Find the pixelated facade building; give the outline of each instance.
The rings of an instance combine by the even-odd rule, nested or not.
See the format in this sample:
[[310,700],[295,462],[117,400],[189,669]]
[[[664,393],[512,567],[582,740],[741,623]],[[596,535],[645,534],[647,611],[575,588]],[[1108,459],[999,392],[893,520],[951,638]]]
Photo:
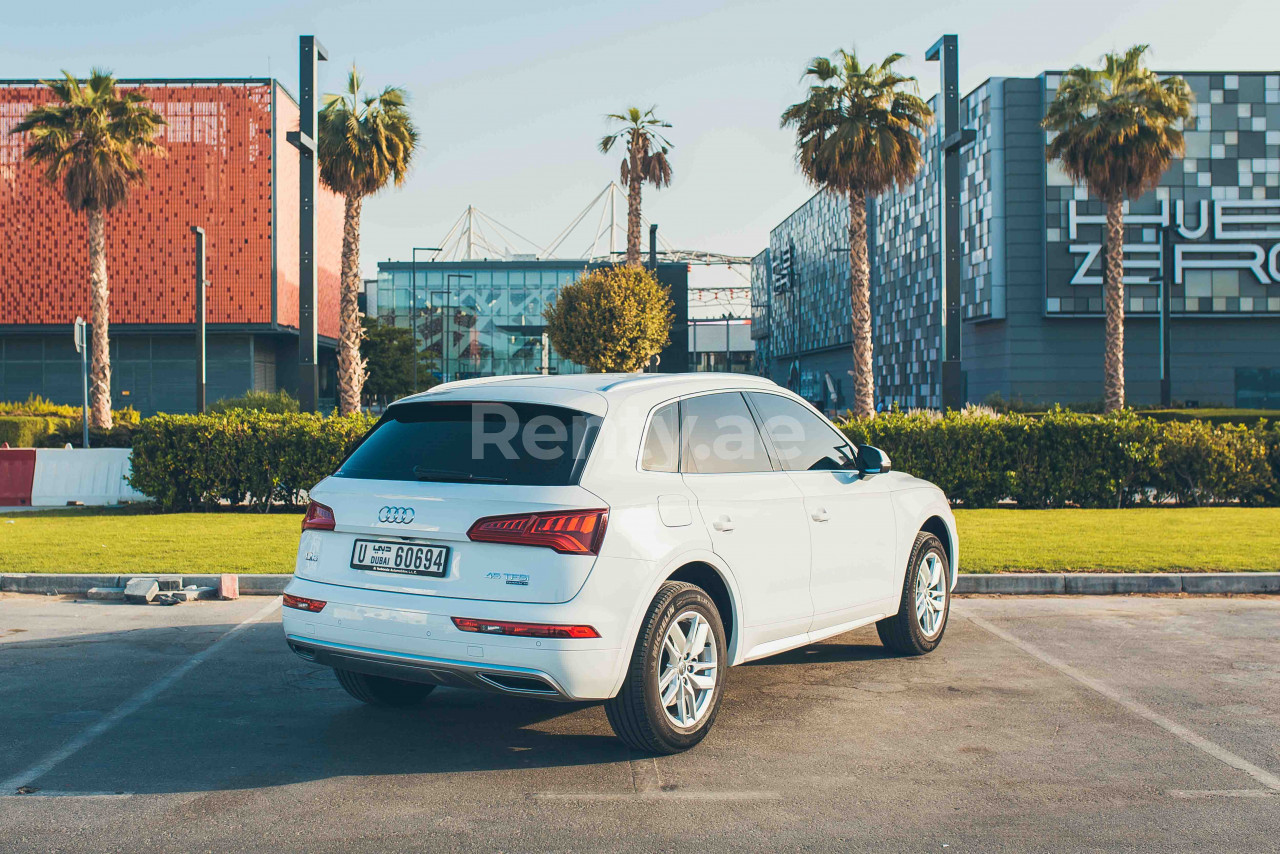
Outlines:
[[[145,413],[191,411],[195,402],[195,249],[191,226],[203,226],[207,236],[208,401],[256,390],[297,389],[299,152],[284,137],[299,126],[298,104],[278,81],[267,79],[211,80],[122,80],[120,85],[142,89],[167,123],[158,136],[168,155],[144,160],[149,179],[131,193],[128,203],[108,214],[107,225],[114,406],[131,405]],[[33,107],[53,97],[38,81],[0,81],[0,400],[21,400],[34,393],[59,402],[80,402],[80,376],[70,327],[76,316],[90,317],[87,223],[83,214],[72,213],[59,188],[45,183],[41,169],[23,160],[25,137],[8,132]],[[341,198],[322,188],[317,207],[317,310],[322,349],[321,399],[334,397],[332,348],[338,333],[338,299],[343,209]]]

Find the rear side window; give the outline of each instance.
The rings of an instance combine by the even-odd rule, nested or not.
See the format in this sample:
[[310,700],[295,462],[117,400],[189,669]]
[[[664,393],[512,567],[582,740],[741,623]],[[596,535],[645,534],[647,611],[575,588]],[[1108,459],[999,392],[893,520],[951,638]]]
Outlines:
[[842,469],[856,458],[847,439],[813,411],[794,401],[775,394],[749,392],[748,396],[762,420],[764,429],[783,468],[789,471],[822,470]]
[[753,418],[741,394],[737,392],[724,392],[688,398],[680,402],[682,450],[682,471],[687,473],[718,474],[773,471],[773,467]]
[[420,402],[392,405],[365,439],[342,464],[334,476],[350,478],[413,481],[494,483],[518,485],[576,485],[599,429],[600,417],[570,409],[538,403],[469,402]]
[[664,472],[677,472],[679,464],[679,425],[677,404],[671,403],[658,410],[651,419],[642,453],[641,466],[645,471]]

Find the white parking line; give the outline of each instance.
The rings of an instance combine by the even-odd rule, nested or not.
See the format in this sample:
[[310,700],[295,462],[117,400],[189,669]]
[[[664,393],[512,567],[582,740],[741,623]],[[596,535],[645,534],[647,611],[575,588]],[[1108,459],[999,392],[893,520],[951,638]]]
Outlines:
[[192,655],[179,665],[141,691],[117,706],[113,711],[84,730],[57,750],[43,758],[40,762],[0,783],[0,793],[11,794],[20,787],[30,785],[77,752],[108,731],[122,720],[153,700],[177,681],[212,655],[243,629],[262,620],[279,607],[282,597],[275,597],[265,606],[229,630],[207,647]]
[[983,619],[972,615],[965,615],[969,621],[1056,669],[1067,676],[1169,732],[1185,742],[1229,766],[1244,772],[1274,792],[1280,792],[1280,777],[1253,764],[1241,757],[1103,683]]
[[780,793],[771,791],[713,791],[679,790],[669,791],[643,792],[538,792],[530,793],[530,797],[541,800],[604,801],[632,801],[636,800],[659,801],[744,801],[777,800],[781,798]]

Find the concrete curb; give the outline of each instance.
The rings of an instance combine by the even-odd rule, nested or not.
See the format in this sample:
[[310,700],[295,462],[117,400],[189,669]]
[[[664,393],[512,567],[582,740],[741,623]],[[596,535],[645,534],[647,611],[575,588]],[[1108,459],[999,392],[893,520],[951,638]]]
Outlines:
[[[1239,572],[1235,573],[1033,573],[961,574],[954,592],[1011,595],[1110,595],[1136,593],[1169,593],[1208,594],[1236,593],[1255,594],[1280,594],[1280,572]],[[2,574],[0,578],[0,592],[40,594],[83,594],[93,587],[124,587],[130,578],[164,575],[30,574]],[[288,574],[240,574],[239,591],[241,595],[280,595],[293,575]],[[182,586],[218,587],[218,575],[182,575]]]
[[1166,593],[1213,594],[1229,593],[1280,594],[1280,572],[1237,572],[1233,573],[1032,573],[960,574],[955,593],[980,593],[1014,595],[1109,595],[1135,593]]
[[[150,574],[109,575],[87,574],[0,574],[0,592],[11,592],[49,595],[56,594],[85,594],[92,587],[124,587],[131,578],[144,577],[162,577],[166,573]],[[241,595],[279,595],[292,577],[292,574],[240,574],[239,579],[239,591]],[[216,589],[219,585],[220,575],[181,575],[182,586],[212,587]]]

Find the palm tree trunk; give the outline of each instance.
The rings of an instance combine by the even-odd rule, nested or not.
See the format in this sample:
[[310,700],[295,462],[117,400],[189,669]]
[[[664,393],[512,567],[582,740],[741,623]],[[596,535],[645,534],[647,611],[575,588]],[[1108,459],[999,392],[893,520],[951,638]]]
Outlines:
[[344,224],[341,261],[340,306],[340,335],[338,345],[338,385],[340,414],[347,415],[359,412],[361,407],[361,394],[366,375],[366,362],[361,358],[360,349],[363,338],[363,330],[358,313],[358,296],[360,288],[359,253],[359,236],[362,196],[352,194],[345,197]]
[[852,412],[855,417],[869,418],[874,416],[874,375],[867,224],[866,211],[866,193],[861,190],[850,190],[848,195],[849,207],[849,250],[850,256],[854,391]]
[[88,211],[92,338],[90,377],[90,423],[92,427],[110,430],[113,426],[111,404],[111,377],[109,343],[109,297],[105,243],[105,210],[91,207]]
[[626,262],[628,266],[637,267],[642,266],[640,245],[641,239],[641,179],[638,153],[633,142],[629,147],[630,168],[628,186],[628,206],[627,251]]
[[1107,202],[1106,234],[1104,264],[1105,348],[1104,355],[1104,411],[1110,413],[1125,407],[1124,352],[1123,218],[1122,202],[1119,198]]

